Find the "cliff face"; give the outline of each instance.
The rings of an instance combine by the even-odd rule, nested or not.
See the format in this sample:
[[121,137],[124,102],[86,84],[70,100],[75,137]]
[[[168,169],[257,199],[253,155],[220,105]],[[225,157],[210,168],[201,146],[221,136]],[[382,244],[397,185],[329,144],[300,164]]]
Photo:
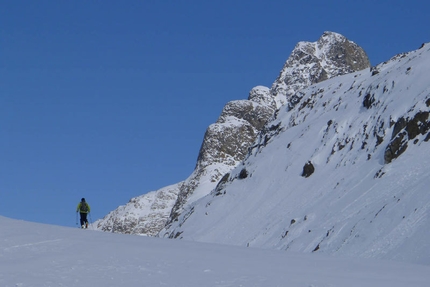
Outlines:
[[[232,101],[226,104],[218,120],[207,129],[202,143],[194,172],[182,183],[175,186],[169,201],[166,205],[172,207],[168,218],[166,218],[167,209],[163,209],[162,215],[155,210],[153,216],[143,217],[138,218],[132,214],[141,211],[122,213],[113,211],[105,218],[97,222],[98,228],[107,231],[130,233],[138,233],[144,230],[135,226],[153,225],[147,221],[157,220],[156,226],[162,226],[163,221],[169,227],[176,221],[187,205],[210,193],[225,174],[229,172],[234,168],[246,157],[249,149],[265,126],[275,115],[276,111],[287,103],[291,109],[299,101],[301,96],[297,92],[302,89],[326,79],[360,70],[371,66],[363,49],[340,34],[326,31],[317,42],[301,42],[297,44],[271,88],[259,86],[252,89],[247,100]],[[129,209],[144,210],[152,204],[153,200],[144,195],[135,200],[143,204],[128,203]],[[149,233],[142,232],[141,234],[154,235],[155,231]],[[130,219],[135,223],[129,224]],[[161,188],[157,193],[162,192]]]

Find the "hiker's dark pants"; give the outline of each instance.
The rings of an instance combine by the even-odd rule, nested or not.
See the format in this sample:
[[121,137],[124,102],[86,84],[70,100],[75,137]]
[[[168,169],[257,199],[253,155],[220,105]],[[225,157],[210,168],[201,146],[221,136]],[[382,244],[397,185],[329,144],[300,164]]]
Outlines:
[[80,222],[81,226],[88,222],[87,217],[87,213],[80,213]]

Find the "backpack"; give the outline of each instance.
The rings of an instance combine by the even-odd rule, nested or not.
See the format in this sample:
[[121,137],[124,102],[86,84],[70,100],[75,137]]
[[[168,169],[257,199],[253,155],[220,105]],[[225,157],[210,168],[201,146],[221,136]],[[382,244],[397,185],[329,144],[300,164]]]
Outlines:
[[83,213],[87,213],[88,211],[88,206],[86,202],[81,202],[80,208],[80,212]]

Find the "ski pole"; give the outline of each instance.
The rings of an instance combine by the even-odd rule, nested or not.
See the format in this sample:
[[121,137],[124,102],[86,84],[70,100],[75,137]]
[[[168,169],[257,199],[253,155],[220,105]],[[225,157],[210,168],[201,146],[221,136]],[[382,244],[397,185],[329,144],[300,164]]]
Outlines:
[[88,215],[89,213],[90,223],[91,226],[93,230],[94,229],[92,224],[93,222],[92,221],[91,214],[89,211]]
[[76,212],[76,225],[78,225],[78,212]]

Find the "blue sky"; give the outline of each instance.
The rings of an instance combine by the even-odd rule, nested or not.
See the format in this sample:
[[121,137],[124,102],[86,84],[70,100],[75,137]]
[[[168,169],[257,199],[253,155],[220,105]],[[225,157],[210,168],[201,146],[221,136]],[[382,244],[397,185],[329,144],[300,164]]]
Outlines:
[[81,197],[85,197],[92,207],[92,219],[96,220],[134,197],[186,179],[193,171],[206,128],[217,119],[223,107],[228,101],[247,98],[251,88],[258,85],[271,86],[296,43],[300,41],[316,41],[324,31],[338,32],[363,47],[374,65],[387,60],[395,54],[416,49],[430,38],[428,33],[430,4],[424,1],[260,1],[1,1],[0,26],[0,214],[8,217],[58,225],[75,226],[75,208]]

